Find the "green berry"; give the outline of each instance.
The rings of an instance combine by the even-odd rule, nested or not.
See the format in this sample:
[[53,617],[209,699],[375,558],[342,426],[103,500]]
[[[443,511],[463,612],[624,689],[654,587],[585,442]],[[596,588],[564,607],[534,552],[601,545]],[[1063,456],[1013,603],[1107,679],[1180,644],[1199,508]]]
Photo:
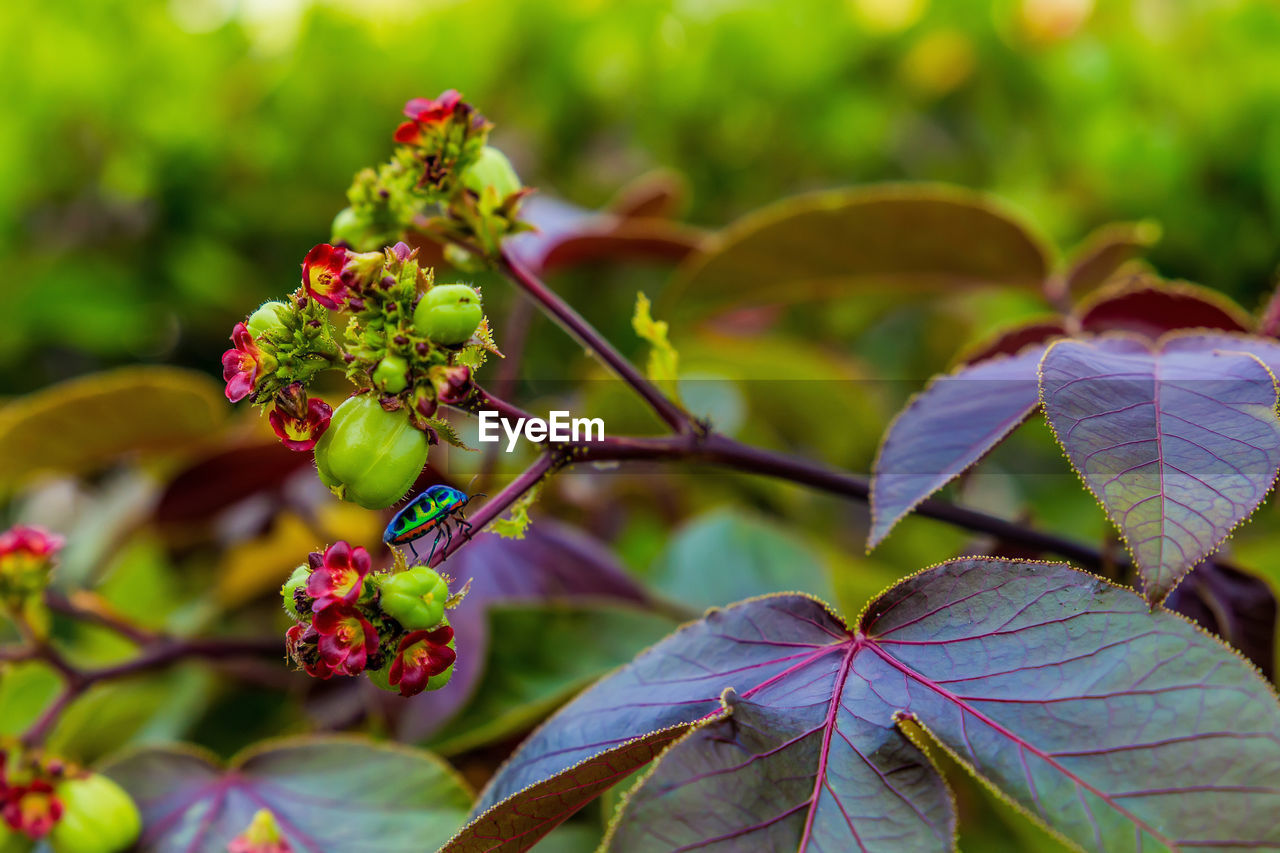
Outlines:
[[250,315],[246,323],[247,328],[255,340],[259,339],[271,332],[283,333],[287,331],[283,317],[289,309],[285,303],[277,301],[269,301],[262,305]]
[[430,629],[436,627],[444,618],[445,603],[449,596],[449,589],[442,577],[434,570],[422,565],[395,574],[382,576],[380,583],[381,594],[380,605],[383,611],[394,618],[407,630]]
[[389,353],[382,359],[374,370],[372,376],[375,386],[388,393],[396,394],[402,391],[408,386],[407,373],[409,365],[403,357]]
[[49,842],[54,853],[116,853],[130,847],[138,838],[141,828],[141,818],[137,808],[127,793],[112,780],[98,773],[82,777],[72,778],[57,784],[55,794],[63,804],[65,812],[49,834]]
[[12,830],[0,819],[0,853],[27,853],[35,846],[35,842],[21,833]]
[[305,617],[297,610],[296,595],[297,590],[304,588],[308,582],[311,570],[307,564],[302,564],[295,569],[280,590],[285,611],[295,620],[302,621]]
[[334,411],[329,427],[315,447],[315,460],[320,479],[340,498],[370,509],[386,509],[402,498],[418,477],[426,463],[428,448],[427,435],[412,426],[405,410],[387,412],[372,395],[359,395],[348,399]]
[[521,189],[522,184],[508,158],[499,150],[485,145],[476,161],[463,172],[462,179],[463,185],[483,198],[487,188],[492,188],[498,201]]
[[423,295],[414,311],[413,324],[417,331],[435,343],[447,346],[456,346],[465,343],[475,332],[484,316],[479,293],[465,284],[444,284],[434,286]]

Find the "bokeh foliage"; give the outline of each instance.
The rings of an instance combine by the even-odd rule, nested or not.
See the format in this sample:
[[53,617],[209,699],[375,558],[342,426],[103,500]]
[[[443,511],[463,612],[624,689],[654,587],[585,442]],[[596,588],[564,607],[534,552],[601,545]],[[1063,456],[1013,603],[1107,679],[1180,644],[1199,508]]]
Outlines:
[[1209,283],[1253,306],[1280,258],[1280,53],[1280,9],[1268,2],[1190,3],[1171,0],[957,3],[922,0],[794,0],[788,3],[488,0],[456,4],[397,2],[269,3],[258,0],[13,0],[0,11],[0,71],[6,81],[6,119],[0,126],[0,244],[9,321],[0,342],[0,389],[23,391],[104,364],[160,359],[209,368],[208,355],[247,306],[289,287],[298,259],[326,228],[352,172],[385,156],[390,141],[379,131],[407,97],[455,86],[501,122],[499,138],[527,180],[590,207],[602,203],[623,181],[653,166],[673,166],[692,182],[691,219],[716,225],[791,191],[888,179],[943,180],[993,191],[1024,207],[1059,245],[1068,245],[1105,220],[1154,217],[1166,230],[1151,258],[1164,274]]

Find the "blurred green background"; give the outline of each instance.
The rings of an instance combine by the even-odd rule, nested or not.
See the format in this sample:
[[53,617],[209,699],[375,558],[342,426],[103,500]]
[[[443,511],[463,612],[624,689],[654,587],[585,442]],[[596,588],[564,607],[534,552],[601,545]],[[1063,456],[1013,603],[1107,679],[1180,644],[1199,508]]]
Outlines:
[[354,170],[387,157],[395,117],[406,98],[456,87],[498,122],[497,142],[511,153],[527,182],[588,207],[603,203],[621,183],[655,166],[672,166],[691,181],[690,221],[717,226],[777,197],[806,189],[893,179],[945,180],[997,192],[1024,209],[1061,246],[1108,220],[1152,217],[1166,229],[1151,258],[1164,274],[1214,285],[1254,308],[1280,260],[1280,7],[1273,2],[1026,0],[984,3],[919,0],[837,0],[640,2],[633,0],[309,3],[293,0],[11,0],[0,11],[0,66],[7,106],[0,127],[0,242],[6,322],[0,341],[0,393],[15,393],[104,366],[142,361],[175,362],[214,371],[230,325],[256,302],[292,287],[300,256],[323,237]]

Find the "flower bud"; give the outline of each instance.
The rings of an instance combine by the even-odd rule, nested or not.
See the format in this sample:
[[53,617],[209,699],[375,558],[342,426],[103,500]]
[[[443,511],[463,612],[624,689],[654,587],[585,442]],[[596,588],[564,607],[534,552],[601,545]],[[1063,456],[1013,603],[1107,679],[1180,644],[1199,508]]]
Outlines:
[[478,157],[462,174],[462,184],[483,199],[486,194],[486,190],[491,189],[495,195],[494,202],[501,201],[522,188],[521,182],[509,160],[500,150],[486,145],[481,151]]
[[397,621],[407,630],[431,629],[440,624],[444,617],[445,605],[449,595],[448,585],[437,571],[424,566],[419,566],[395,574],[379,576],[381,609]]
[[369,509],[382,509],[390,506],[403,497],[425,467],[428,449],[427,437],[411,424],[405,411],[387,412],[373,395],[360,395],[349,398],[333,412],[328,429],[315,445],[315,459],[320,479],[339,497]]
[[262,305],[250,315],[245,325],[255,341],[259,340],[269,333],[284,334],[288,332],[283,318],[290,309],[285,303],[278,301],[268,301]]
[[229,844],[228,853],[293,853],[293,848],[282,834],[273,814],[269,809],[263,808],[256,812],[247,828]]
[[53,853],[116,853],[131,847],[141,832],[141,818],[137,808],[128,794],[114,781],[100,774],[90,774],[85,776],[70,778],[56,785],[56,793],[65,808],[63,814],[48,836]]
[[0,602],[6,602],[12,606],[21,607],[24,602],[40,593],[46,584],[57,554],[63,544],[63,538],[39,527],[19,525],[0,533]]
[[306,564],[297,566],[283,586],[280,591],[285,611],[296,621],[303,621],[309,617],[300,609],[298,599],[300,590],[305,597],[305,591],[311,572],[310,567]]
[[474,334],[483,318],[483,312],[479,292],[464,284],[441,284],[431,288],[423,295],[415,309],[413,317],[413,325],[418,332],[435,343],[447,346],[463,345]]
[[372,373],[372,379],[375,387],[392,394],[397,394],[405,389],[408,385],[407,377],[408,363],[403,357],[393,354],[388,354],[379,363]]
[[428,373],[436,391],[436,395],[439,402],[451,405],[457,405],[463,403],[471,394],[472,390],[470,369],[464,365],[432,367]]

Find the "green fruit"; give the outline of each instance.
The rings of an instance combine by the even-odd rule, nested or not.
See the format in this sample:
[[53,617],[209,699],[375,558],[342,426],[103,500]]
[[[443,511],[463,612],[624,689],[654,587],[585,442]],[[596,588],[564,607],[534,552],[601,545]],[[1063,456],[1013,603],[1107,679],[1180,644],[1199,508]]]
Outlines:
[[478,159],[463,172],[462,179],[463,186],[475,192],[483,198],[486,188],[492,188],[498,201],[523,188],[521,182],[509,160],[500,150],[487,146],[482,149]]
[[381,592],[380,603],[381,609],[400,623],[406,630],[433,629],[443,620],[446,600],[449,596],[449,589],[442,577],[435,570],[420,566],[381,578],[380,585]]
[[379,363],[372,373],[372,378],[375,386],[388,393],[396,394],[404,390],[408,386],[407,375],[409,365],[403,357],[389,353]]
[[36,843],[21,833],[10,830],[4,822],[0,819],[0,853],[28,853]]
[[372,684],[380,689],[395,693],[399,692],[398,687],[390,684],[389,679],[390,663],[379,670],[366,670],[365,673]]
[[405,410],[387,412],[372,395],[360,395],[348,399],[333,412],[330,425],[315,447],[315,461],[320,479],[340,498],[370,509],[386,509],[402,498],[418,477],[426,463],[428,448],[427,435],[412,426]]
[[271,332],[283,333],[287,330],[282,316],[290,309],[285,303],[277,301],[270,301],[263,304],[249,316],[246,325],[251,335],[256,340]]
[[443,284],[434,286],[424,294],[415,309],[413,319],[414,328],[433,342],[448,346],[464,344],[475,332],[484,316],[479,293],[465,284]]
[[294,619],[300,621],[304,619],[303,615],[298,611],[296,601],[296,591],[301,588],[305,588],[308,582],[311,570],[307,564],[302,564],[295,569],[280,590],[285,611]]
[[130,847],[138,838],[141,828],[141,818],[137,808],[127,793],[111,779],[98,774],[91,774],[85,777],[68,779],[58,784],[55,789],[56,796],[63,802],[64,813],[48,836],[53,853],[117,853]]

